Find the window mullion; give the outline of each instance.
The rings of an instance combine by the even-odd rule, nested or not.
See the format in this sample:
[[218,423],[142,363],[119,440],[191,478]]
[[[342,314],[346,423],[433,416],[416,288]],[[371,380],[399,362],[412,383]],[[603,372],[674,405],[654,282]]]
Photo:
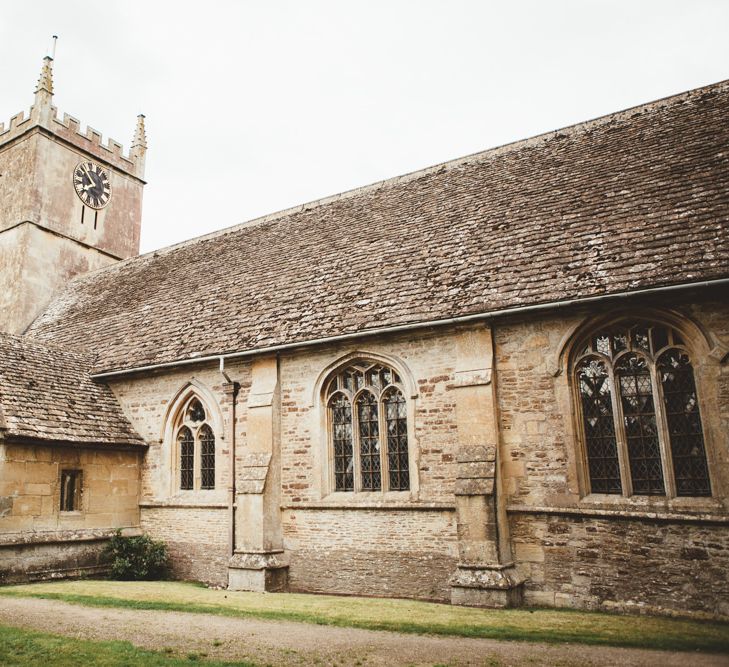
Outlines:
[[353,461],[353,492],[357,493],[362,490],[362,486],[360,476],[360,449],[359,416],[359,410],[357,404],[357,394],[352,399],[352,421]]
[[389,466],[388,451],[387,428],[387,419],[385,402],[382,399],[385,393],[383,390],[378,400],[378,428],[380,448],[380,456],[381,466],[380,470],[381,478],[381,492],[389,491]]
[[609,362],[608,368],[609,375],[613,390],[611,393],[611,398],[615,423],[615,434],[618,452],[618,460],[620,469],[621,481],[624,496],[632,496],[633,492],[628,451],[627,440],[625,433],[625,423],[622,406],[621,388],[614,371],[613,364]]
[[670,443],[670,436],[665,411],[665,407],[663,399],[663,389],[658,372],[657,366],[652,360],[649,364],[653,389],[654,408],[657,422],[657,429],[661,454],[665,493],[668,498],[672,498],[676,497],[676,485],[673,470],[673,462]]
[[199,490],[201,487],[201,458],[200,433],[200,428],[197,428],[193,436],[193,490]]
[[327,478],[329,481],[327,492],[337,491],[336,482],[336,473],[334,437],[334,432],[335,428],[334,421],[334,409],[330,399],[327,403],[326,414],[326,427],[328,446],[328,455],[327,460],[333,463],[327,466],[328,472]]
[[[571,392],[572,396],[572,414],[579,417],[576,422],[578,441],[584,444],[579,448],[580,458],[579,465],[584,483],[582,487],[586,495],[593,492],[589,466],[587,433],[585,427],[579,379],[575,370],[578,366],[580,362],[575,362],[572,372],[572,377],[571,381],[574,382],[574,391]],[[613,423],[615,419],[615,413],[613,407]]]

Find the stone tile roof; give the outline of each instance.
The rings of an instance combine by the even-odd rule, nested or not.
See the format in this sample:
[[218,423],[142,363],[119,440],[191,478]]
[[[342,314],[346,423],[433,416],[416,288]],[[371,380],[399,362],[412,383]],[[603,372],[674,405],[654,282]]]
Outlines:
[[262,348],[377,328],[729,276],[729,82],[724,82],[320,201],[123,262],[73,281],[29,330],[36,338],[95,350],[99,356],[96,371],[127,368],[203,355]]
[[88,374],[93,361],[90,356],[68,351],[9,334],[0,333],[0,435],[9,440],[15,439],[72,443],[90,443],[104,445],[144,445],[143,440],[133,429],[108,386],[92,380]]

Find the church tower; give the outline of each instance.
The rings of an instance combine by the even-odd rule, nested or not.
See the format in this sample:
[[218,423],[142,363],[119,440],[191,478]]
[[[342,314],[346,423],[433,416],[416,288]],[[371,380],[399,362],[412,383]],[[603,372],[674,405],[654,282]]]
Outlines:
[[0,122],[0,331],[22,333],[47,305],[54,293],[73,277],[138,254],[139,248],[146,140],[143,114],[139,116],[129,155],[124,155],[120,144],[110,139],[103,145],[100,133],[88,126],[83,134],[78,120],[66,114],[60,120],[53,104],[52,57],[44,59],[33,103],[28,118],[21,112],[12,117],[7,128]]

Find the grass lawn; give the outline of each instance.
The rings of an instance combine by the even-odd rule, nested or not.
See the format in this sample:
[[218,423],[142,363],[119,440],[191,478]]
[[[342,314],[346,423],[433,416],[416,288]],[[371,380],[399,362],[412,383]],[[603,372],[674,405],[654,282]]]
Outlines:
[[33,597],[52,599],[91,606],[165,610],[203,613],[234,617],[251,617],[390,631],[540,642],[564,642],[685,651],[729,652],[729,623],[640,616],[623,616],[593,612],[545,609],[486,610],[396,599],[380,599],[315,595],[250,593],[208,589],[195,584],[176,582],[126,582],[86,580],[43,583],[0,587],[0,596]]
[[[150,651],[138,648],[125,641],[89,641],[21,629],[0,626],[0,664],[9,666],[52,665],[62,667],[77,667],[81,665],[92,665],[106,667],[129,667],[133,665],[176,667],[184,665],[189,667],[192,662],[202,660],[205,656],[193,653],[183,656],[176,656],[167,652]],[[253,663],[226,663],[205,660],[205,667],[232,665],[240,667],[253,667]]]

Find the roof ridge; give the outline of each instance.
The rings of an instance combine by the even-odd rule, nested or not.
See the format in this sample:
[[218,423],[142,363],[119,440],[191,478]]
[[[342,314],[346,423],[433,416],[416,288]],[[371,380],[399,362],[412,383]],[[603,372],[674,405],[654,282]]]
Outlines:
[[503,144],[416,170],[330,195],[261,216],[173,244],[122,260],[113,264],[76,277],[72,282],[80,281],[103,272],[112,272],[138,260],[154,257],[247,228],[283,219],[295,213],[315,209],[330,203],[346,199],[368,192],[373,192],[386,187],[411,181],[430,174],[481,161],[502,153],[543,143],[566,133],[570,136],[604,125],[616,120],[624,120],[626,116],[654,108],[663,108],[684,99],[697,97],[710,90],[720,91],[729,88],[729,78],[724,80],[646,102],[614,112],[535,135]]

